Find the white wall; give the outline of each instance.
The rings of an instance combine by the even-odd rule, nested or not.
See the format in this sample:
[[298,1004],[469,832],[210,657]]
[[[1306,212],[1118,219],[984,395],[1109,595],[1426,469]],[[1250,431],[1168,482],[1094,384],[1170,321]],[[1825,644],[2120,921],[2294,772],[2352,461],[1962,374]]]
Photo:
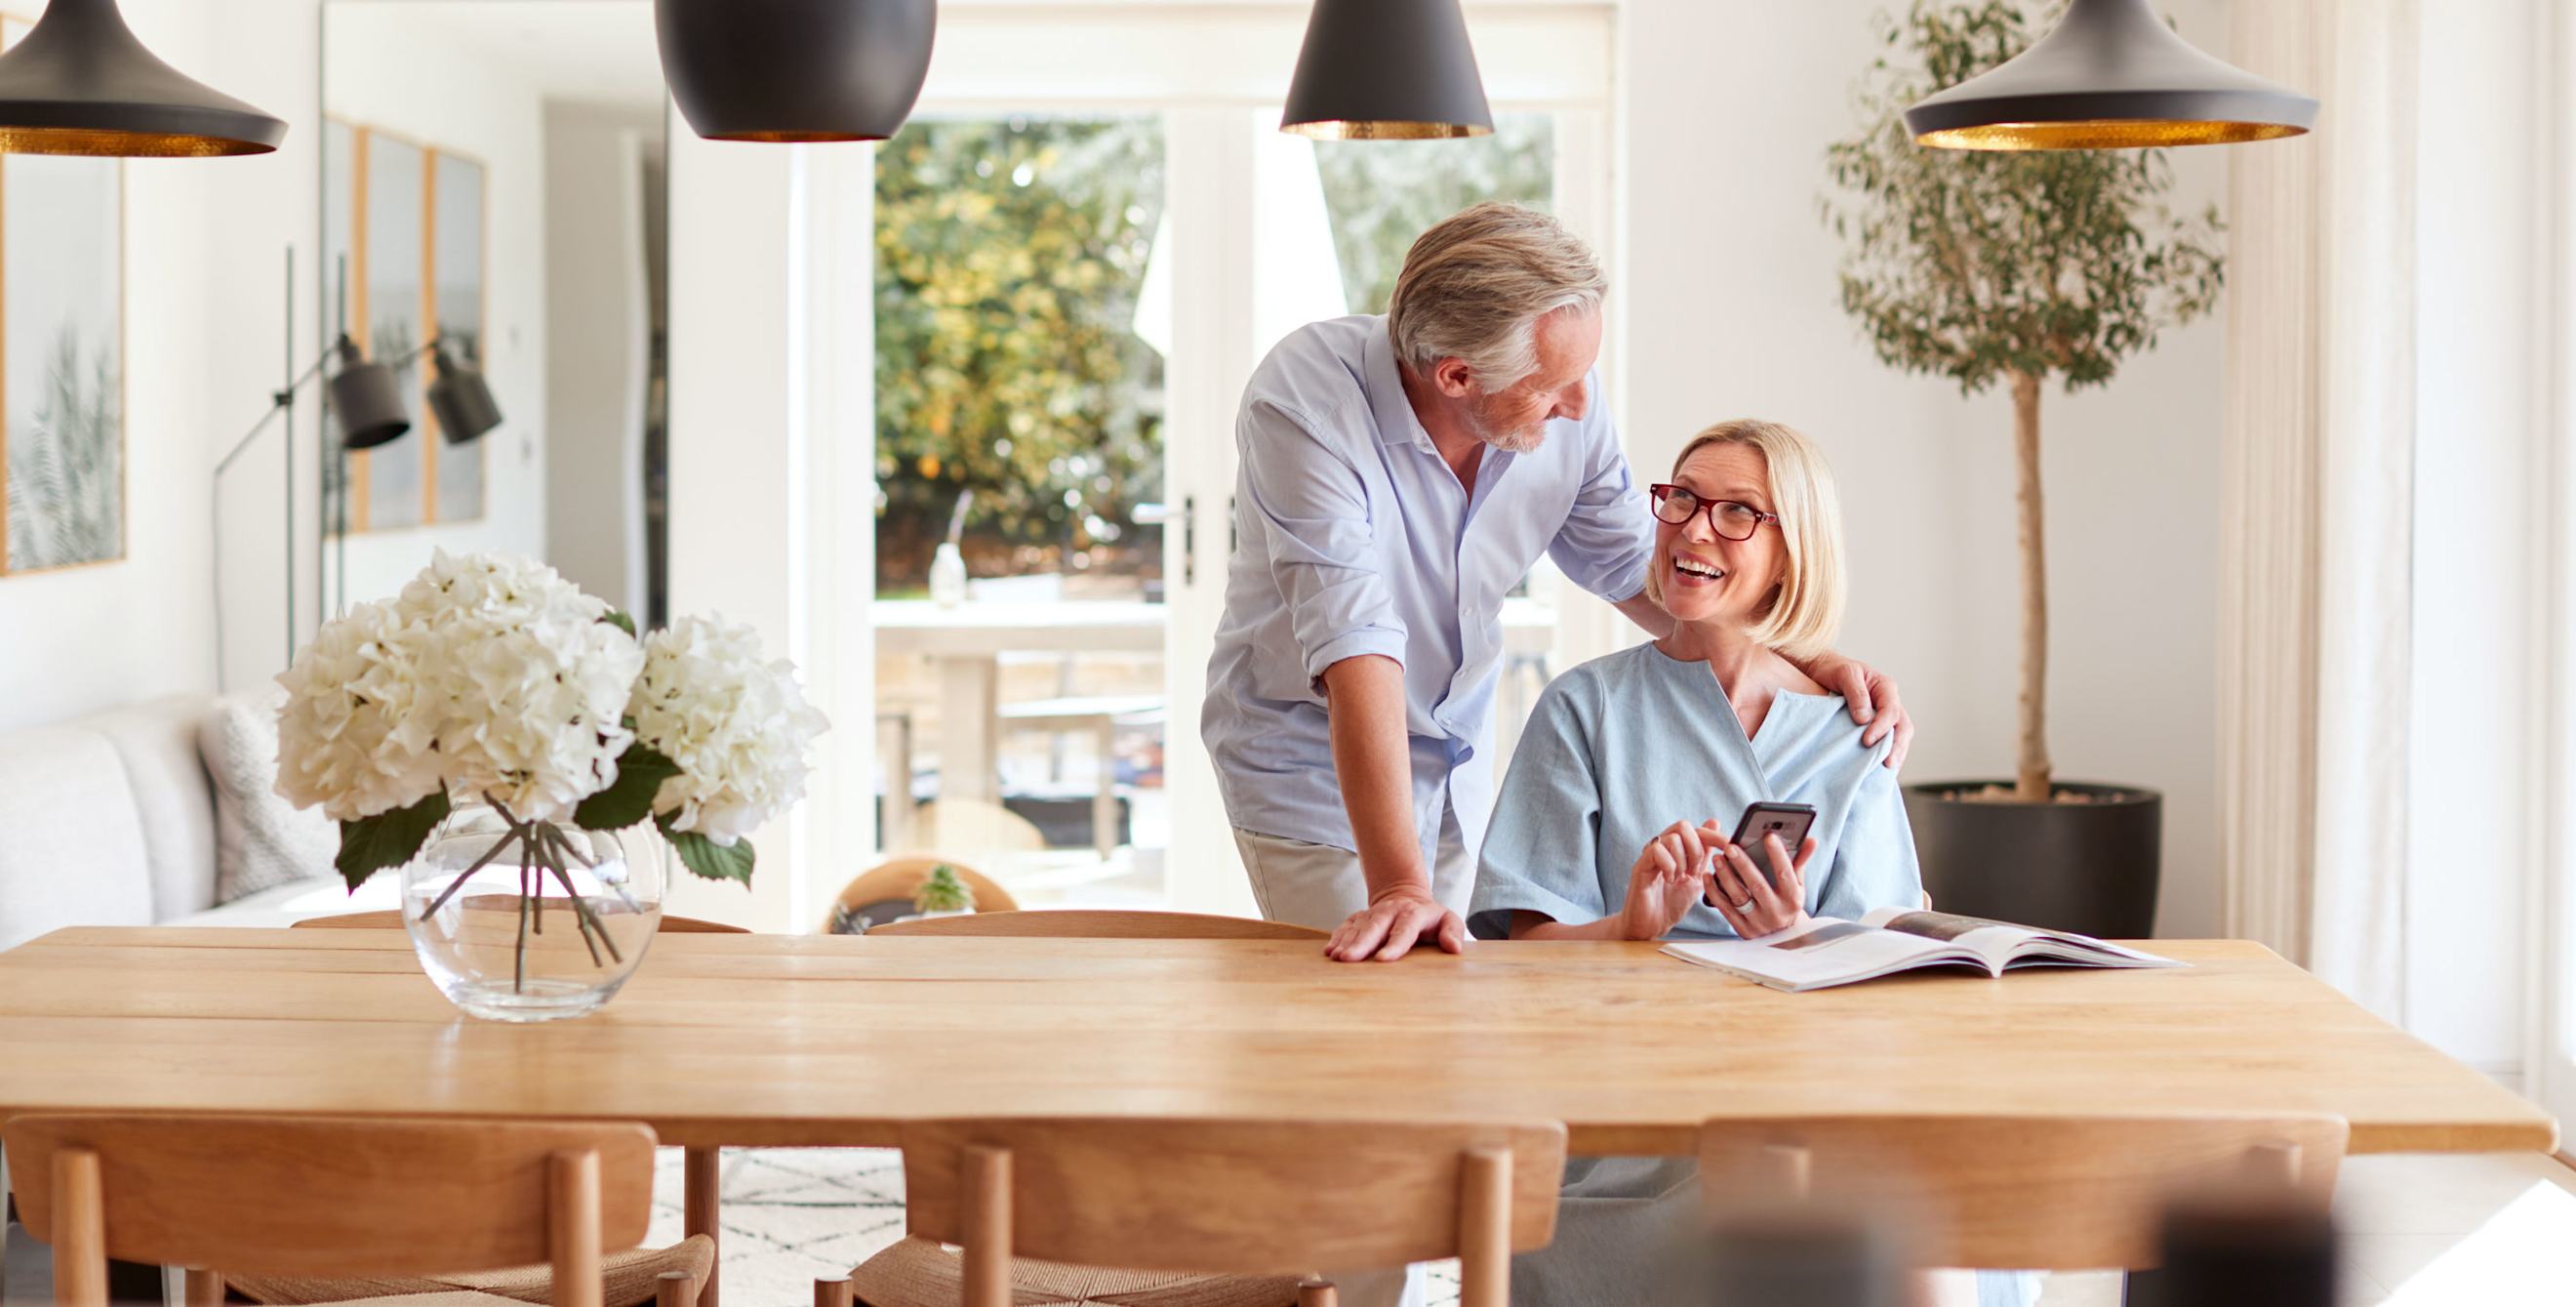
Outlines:
[[[0,729],[55,720],[157,694],[205,691],[214,679],[207,483],[214,458],[262,411],[262,389],[275,385],[281,256],[274,242],[256,242],[239,259],[246,277],[266,276],[268,293],[230,329],[262,343],[269,359],[237,386],[213,389],[203,342],[216,317],[205,273],[217,235],[203,219],[213,194],[206,166],[196,161],[134,161],[125,165],[126,558],[121,562],[0,579]],[[132,0],[123,10],[136,33],[165,59],[192,71],[207,67],[217,25],[204,6],[183,0]],[[274,590],[281,570],[272,528],[238,555],[234,566]],[[280,478],[276,430],[231,476]],[[280,610],[243,637],[279,658],[286,642]],[[16,2],[7,12],[33,18],[41,6]]]
[[[544,104],[537,86],[508,65],[438,29],[437,5],[373,4],[331,6],[324,34],[325,91],[329,115],[479,159],[486,165],[486,377],[505,420],[481,441],[486,470],[485,512],[479,520],[352,534],[347,547],[347,597],[352,604],[391,595],[429,560],[433,551],[501,550],[543,557],[547,546],[545,430],[547,375]],[[475,452],[448,446],[439,457]]]
[[646,263],[644,156],[662,148],[662,114],[552,102],[544,110],[547,335],[547,479],[545,557],[570,580],[630,613],[642,613],[646,600],[643,439],[651,325]]
[[[1619,75],[1625,217],[1616,300],[1626,338],[1625,433],[1641,470],[1660,471],[1688,434],[1719,418],[1754,415],[1796,424],[1826,446],[1843,486],[1854,600],[1841,648],[1895,674],[1921,727],[1908,779],[2007,776],[2012,765],[2018,610],[2008,399],[1997,392],[1966,401],[1946,382],[1900,376],[1877,362],[1837,303],[1838,244],[1815,217],[1826,145],[1853,132],[1852,79],[1877,53],[1872,19],[1883,0],[1812,0],[1791,6],[1640,0],[1622,8]],[[2050,390],[2042,410],[2052,576],[2052,744],[2060,777],[2153,786],[2167,796],[2160,933],[2209,936],[2217,929],[2215,621],[2223,328],[2216,318],[2170,333],[2107,389],[2072,398]],[[2224,160],[2214,151],[2177,151],[2178,204],[2190,209],[2223,197]],[[2167,3],[2187,39],[2223,57],[2225,28],[2220,0]]]

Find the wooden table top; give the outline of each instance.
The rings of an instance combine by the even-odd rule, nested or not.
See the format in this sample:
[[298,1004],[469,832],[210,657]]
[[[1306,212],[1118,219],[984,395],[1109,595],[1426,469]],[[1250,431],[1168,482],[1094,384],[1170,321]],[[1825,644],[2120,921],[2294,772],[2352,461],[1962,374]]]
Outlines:
[[1480,943],[1464,956],[1418,955],[1395,964],[1333,965],[1304,942],[662,935],[628,988],[598,1015],[521,1027],[465,1019],[434,991],[399,932],[81,927],[0,954],[0,1111],[105,1109],[642,1119],[674,1145],[885,1145],[903,1120],[962,1115],[1146,1114],[1396,1120],[1562,1119],[1578,1152],[1688,1152],[1697,1122],[1734,1113],[2327,1111],[2348,1118],[2355,1152],[2549,1151],[2557,1141],[2552,1118],[2251,942],[2155,941],[2191,969],[1916,975],[1808,994],[1779,994],[1624,943]]

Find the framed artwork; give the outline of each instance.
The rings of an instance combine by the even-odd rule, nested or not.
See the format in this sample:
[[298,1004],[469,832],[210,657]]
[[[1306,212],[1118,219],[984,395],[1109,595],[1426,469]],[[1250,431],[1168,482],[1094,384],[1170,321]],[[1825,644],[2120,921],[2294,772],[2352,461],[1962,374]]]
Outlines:
[[[117,561],[125,556],[125,495],[122,166],[118,160],[13,154],[0,156],[0,575]],[[15,18],[0,24],[0,43],[15,42],[28,26]]]
[[[370,358],[394,360],[442,339],[453,356],[481,366],[485,348],[487,236],[487,170],[480,160],[375,128],[328,119],[325,128],[326,170],[337,182],[326,187],[324,222],[326,276],[336,281],[342,255],[347,255],[350,334]],[[395,441],[347,456],[345,518],[334,525],[361,532],[477,519],[484,514],[487,470],[483,443],[446,445],[425,400],[432,366],[422,357],[397,368],[413,429]],[[342,462],[326,450],[326,488]]]
[[[432,328],[451,356],[480,368],[484,355],[486,170],[481,162],[441,149],[431,151],[431,246]],[[484,515],[486,442],[452,446],[441,433],[429,445],[435,490],[433,513],[438,521],[472,520]]]
[[[358,332],[355,233],[358,187],[355,183],[358,129],[344,120],[326,119],[323,127],[324,175],[334,183],[323,188],[322,281],[322,318],[328,340],[345,328],[354,336]],[[320,425],[322,502],[332,519],[324,523],[325,534],[336,535],[352,528],[354,509],[344,491],[352,467],[342,454],[336,423],[328,418],[329,392],[326,386],[319,391],[326,418]]]
[[[427,151],[410,141],[373,129],[359,132],[356,156],[359,267],[352,313],[352,334],[369,357],[382,360],[402,359],[426,339],[428,238]],[[422,425],[424,371],[416,359],[397,368],[411,429],[395,440],[357,453],[351,460],[354,530],[379,530],[418,526],[429,519],[427,434]]]

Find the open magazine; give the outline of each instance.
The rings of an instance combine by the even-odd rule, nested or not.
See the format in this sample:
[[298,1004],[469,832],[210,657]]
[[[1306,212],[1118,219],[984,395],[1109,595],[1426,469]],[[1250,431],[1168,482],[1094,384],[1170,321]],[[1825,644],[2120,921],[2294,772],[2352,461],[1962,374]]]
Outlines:
[[1977,967],[1998,978],[2006,969],[2028,966],[2074,966],[2120,968],[2169,968],[2188,964],[2085,936],[1933,911],[1885,908],[1870,912],[1857,922],[1830,917],[1814,917],[1797,927],[1755,940],[1680,942],[1665,945],[1664,953],[1785,991],[1801,991],[1842,985],[1918,968],[1954,965]]

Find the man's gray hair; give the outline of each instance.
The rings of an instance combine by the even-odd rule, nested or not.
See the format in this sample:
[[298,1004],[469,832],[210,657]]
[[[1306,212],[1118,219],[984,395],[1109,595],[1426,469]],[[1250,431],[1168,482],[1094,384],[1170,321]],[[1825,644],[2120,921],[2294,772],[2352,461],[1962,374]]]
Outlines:
[[1470,207],[1430,228],[1411,247],[1391,298],[1387,324],[1397,358],[1419,373],[1428,373],[1443,357],[1463,360],[1485,394],[1506,390],[1536,369],[1535,323],[1558,310],[1595,311],[1606,293],[1606,281],[1590,248],[1549,215],[1515,205],[1489,201]]

